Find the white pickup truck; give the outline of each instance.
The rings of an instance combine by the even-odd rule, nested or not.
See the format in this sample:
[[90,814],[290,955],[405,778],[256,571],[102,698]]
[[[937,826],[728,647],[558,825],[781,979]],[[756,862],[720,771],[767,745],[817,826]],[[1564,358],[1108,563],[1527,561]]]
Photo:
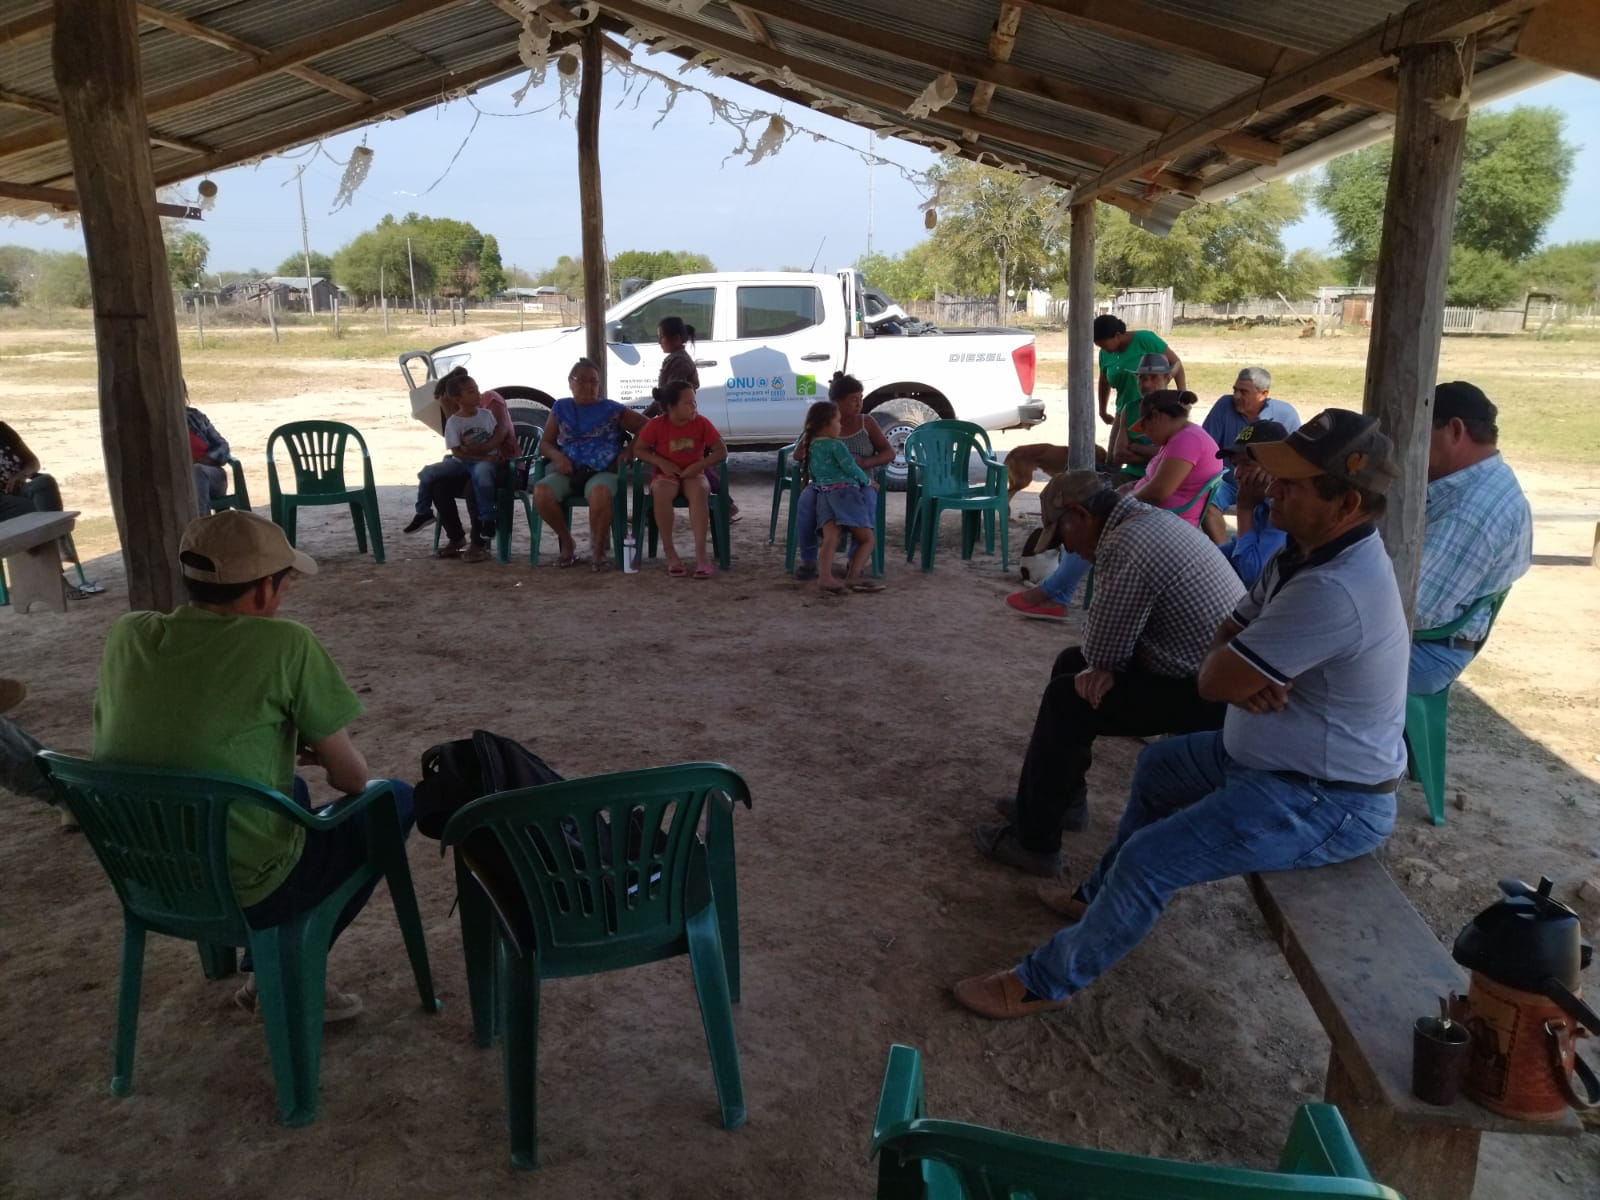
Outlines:
[[[994,430],[1031,426],[1044,420],[1043,404],[1034,402],[1035,346],[1032,334],[1016,329],[961,329],[907,336],[877,335],[864,312],[866,290],[859,272],[845,271],[835,275],[785,272],[712,273],[674,277],[648,285],[608,310],[606,326],[608,394],[633,408],[647,407],[664,356],[657,343],[657,322],[676,314],[695,328],[699,338],[690,348],[700,374],[699,408],[734,449],[770,449],[789,443],[799,434],[808,404],[826,395],[831,374],[842,369],[863,382],[866,406],[898,451],[889,473],[892,487],[903,485],[904,461],[897,454],[911,430],[925,421],[954,417]],[[431,382],[457,366],[466,366],[481,388],[496,390],[531,423],[542,425],[553,400],[569,394],[566,379],[574,362],[586,353],[586,335],[580,326],[503,334],[401,354],[400,366],[412,391],[413,414],[437,428],[439,419]]]

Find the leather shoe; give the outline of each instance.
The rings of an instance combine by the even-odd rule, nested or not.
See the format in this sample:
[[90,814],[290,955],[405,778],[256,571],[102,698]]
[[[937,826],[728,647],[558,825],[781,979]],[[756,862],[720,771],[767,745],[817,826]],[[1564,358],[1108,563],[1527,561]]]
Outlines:
[[1080,920],[1089,907],[1088,902],[1078,897],[1076,888],[1072,885],[1049,879],[1036,885],[1035,892],[1040,901],[1050,910],[1072,922]]
[[956,999],[966,1008],[982,1016],[998,1020],[1016,1018],[1065,1008],[1069,1000],[1027,999],[1027,990],[1014,969],[985,975],[975,976],[956,983],[953,989]]
[[[1086,800],[1081,800],[1075,804],[1070,805],[1063,813],[1061,825],[1063,832],[1084,832],[1088,825],[1088,812]],[[1018,806],[1014,794],[997,798],[994,806],[996,811],[1010,823],[1017,823]]]
[[1061,863],[1060,852],[1034,852],[1022,846],[1013,827],[1004,823],[979,822],[973,826],[973,838],[980,852],[995,861],[1046,879],[1055,879],[1059,874]]

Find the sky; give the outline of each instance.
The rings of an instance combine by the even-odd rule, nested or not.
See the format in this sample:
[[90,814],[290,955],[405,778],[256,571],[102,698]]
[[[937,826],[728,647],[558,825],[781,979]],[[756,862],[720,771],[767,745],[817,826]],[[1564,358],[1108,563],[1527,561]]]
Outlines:
[[[697,70],[678,77],[675,60],[639,54],[643,64],[754,112],[776,113],[805,130],[759,164],[727,156],[740,145],[741,133],[715,117],[706,96],[683,90],[665,118],[666,85],[607,71],[601,126],[603,200],[608,254],[634,249],[686,250],[708,254],[719,269],[841,268],[868,250],[899,254],[927,236],[916,179],[937,160],[934,154]],[[580,255],[574,99],[562,116],[556,71],[546,84],[515,103],[520,78],[492,85],[470,97],[213,176],[219,190],[214,207],[196,227],[211,243],[208,270],[272,270],[301,246],[301,223],[295,176],[303,169],[304,210],[312,250],[330,254],[388,214],[412,213],[466,220],[498,238],[504,263],[536,273],[563,255]],[[1486,106],[1547,105],[1566,113],[1566,137],[1580,147],[1563,209],[1546,232],[1547,244],[1600,237],[1600,223],[1590,198],[1600,193],[1600,81],[1562,77]],[[0,222],[0,242],[53,250],[82,250],[81,234],[60,222]],[[363,140],[374,153],[370,172],[347,207],[332,211],[346,159]],[[1288,248],[1330,249],[1332,224],[1315,208],[1284,235]],[[748,137],[752,147],[768,121],[756,117]],[[893,164],[868,167],[869,153]],[[178,189],[193,200],[195,180]]]

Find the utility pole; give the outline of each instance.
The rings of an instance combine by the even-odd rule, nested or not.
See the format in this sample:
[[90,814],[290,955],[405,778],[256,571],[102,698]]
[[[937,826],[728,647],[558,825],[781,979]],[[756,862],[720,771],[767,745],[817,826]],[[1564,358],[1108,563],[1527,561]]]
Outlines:
[[866,248],[867,255],[871,256],[872,250],[874,227],[874,168],[876,156],[872,152],[872,144],[873,136],[869,130],[867,135],[868,139],[868,202]]
[[417,311],[417,295],[414,262],[412,251],[412,239],[408,236],[406,241],[412,300],[412,312]]
[[312,291],[311,270],[309,251],[308,225],[305,211],[303,195],[303,179],[304,165],[296,173],[297,193],[299,199],[306,284],[306,300],[308,313],[314,315],[315,311],[314,295]]

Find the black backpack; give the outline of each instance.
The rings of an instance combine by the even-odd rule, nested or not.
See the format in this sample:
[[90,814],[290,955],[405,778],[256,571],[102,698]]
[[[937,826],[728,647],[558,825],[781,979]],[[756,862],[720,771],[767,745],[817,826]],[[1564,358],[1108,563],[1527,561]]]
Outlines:
[[438,840],[450,818],[461,808],[480,797],[507,790],[564,781],[562,777],[541,758],[509,738],[479,730],[469,738],[457,739],[430,747],[421,757],[422,778],[413,791],[416,828],[422,835]]

